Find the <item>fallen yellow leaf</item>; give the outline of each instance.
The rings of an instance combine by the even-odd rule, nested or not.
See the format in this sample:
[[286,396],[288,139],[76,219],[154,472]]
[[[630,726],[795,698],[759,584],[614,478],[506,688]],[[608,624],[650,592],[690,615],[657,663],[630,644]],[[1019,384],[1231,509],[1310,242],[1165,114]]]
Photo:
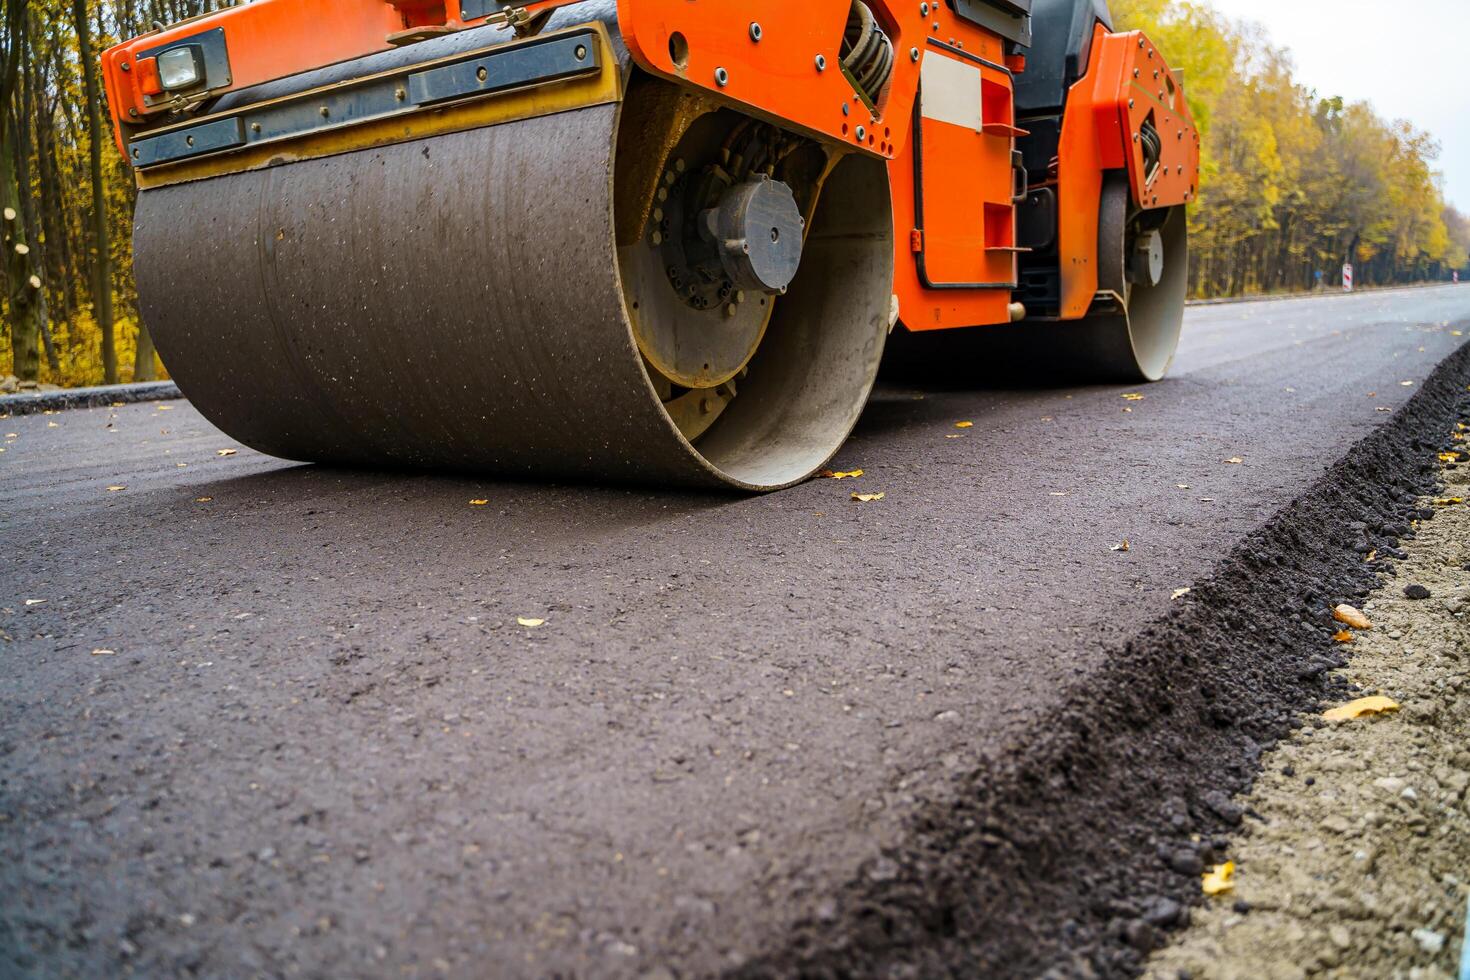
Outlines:
[[1357,630],[1373,630],[1373,625],[1363,612],[1348,604],[1340,604],[1333,609],[1333,619]]
[[535,628],[544,625],[545,620],[538,618],[518,617],[517,621],[520,626],[528,628]]
[[1410,380],[1402,381],[1400,383],[1401,386],[1409,387],[1407,386],[1413,386],[1414,382]]
[[1130,551],[1130,543],[1128,539],[1123,539],[1121,542],[1112,546],[1110,550],[1117,552],[1126,552]]
[[199,503],[210,502],[213,500],[212,496],[200,496],[202,497],[195,498],[195,502],[201,502]]
[[170,405],[161,404],[157,406],[157,411],[166,411],[173,410],[174,406]]
[[1377,714],[1395,712],[1400,709],[1400,705],[1391,699],[1381,695],[1376,695],[1358,699],[1325,712],[1323,716],[1326,721],[1344,721]]
[[91,651],[91,656],[110,656],[115,655],[115,651],[110,649],[100,648]]
[[1355,636],[1350,630],[1342,629],[1335,633],[1332,637],[1334,641],[1345,644],[1354,642]]
[[945,437],[948,439],[960,439],[965,437],[964,434],[947,434]]
[[473,499],[468,502],[472,506],[484,506],[488,505],[489,501],[488,499]]
[[1121,396],[1125,401],[1135,402],[1144,400],[1146,396],[1140,393],[1128,393]]
[[1171,593],[1171,600],[1177,600],[1191,593],[1192,589],[1187,587],[1183,588],[1177,589]]
[[221,457],[226,457],[235,455],[238,451],[234,449],[221,449],[217,451],[217,455]]
[[974,423],[971,421],[960,421],[955,423],[955,427],[958,428],[965,429],[973,427]]
[[1446,452],[1444,453],[1438,454],[1438,461],[1445,463],[1453,463],[1457,462],[1459,457],[1457,453],[1453,452]]
[[864,470],[860,469],[851,471],[842,471],[822,470],[818,475],[823,478],[827,478],[839,480],[864,476]]
[[1227,464],[1231,464],[1238,465],[1244,462],[1243,458],[1237,456],[1223,460]]
[[851,494],[851,499],[862,502],[871,502],[885,499],[886,494],[882,492],[865,494],[861,494],[855,492]]
[[1437,506],[1451,506],[1465,503],[1462,497],[1441,497],[1439,498],[1433,498],[1432,503]]
[[1223,864],[1216,865],[1202,876],[1202,888],[1205,895],[1214,896],[1233,891],[1234,885],[1233,880],[1236,868],[1234,861],[1228,861]]
[[113,485],[106,488],[107,492],[116,492],[123,491],[127,489],[125,485]]

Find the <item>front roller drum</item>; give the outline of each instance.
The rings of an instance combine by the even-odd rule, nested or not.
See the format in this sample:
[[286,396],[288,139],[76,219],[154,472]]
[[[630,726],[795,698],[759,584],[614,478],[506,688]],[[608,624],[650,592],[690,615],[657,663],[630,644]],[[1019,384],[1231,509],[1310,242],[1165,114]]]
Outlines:
[[883,162],[838,153],[725,111],[682,101],[677,89],[644,79],[617,103],[145,191],[138,197],[135,249],[140,306],[173,376],[206,417],[239,441],[272,455],[306,461],[478,471],[502,475],[770,490],[801,481],[826,462],[849,434],[871,390],[886,333],[894,247]]

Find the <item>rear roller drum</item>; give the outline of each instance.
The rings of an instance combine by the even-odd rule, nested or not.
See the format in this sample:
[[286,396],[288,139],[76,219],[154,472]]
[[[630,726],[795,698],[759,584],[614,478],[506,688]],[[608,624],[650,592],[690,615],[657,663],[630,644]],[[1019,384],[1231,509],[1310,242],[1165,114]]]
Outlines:
[[1186,217],[1183,207],[1138,212],[1133,206],[1126,174],[1109,173],[1103,186],[1099,227],[1099,284],[1100,298],[1087,318],[1059,329],[1075,333],[1065,359],[1074,371],[1100,381],[1135,382],[1161,380],[1166,374],[1178,347],[1186,301],[1188,273],[1188,239]]
[[210,420],[247,445],[290,459],[765,490],[801,481],[830,459],[852,428],[872,387],[887,328],[894,244],[884,163],[836,150],[706,102],[696,93],[635,77],[623,102],[146,191],[139,196],[135,242],[140,305],[173,375]]
[[1187,290],[1188,252],[1186,217],[1183,207],[1145,211],[1134,210],[1125,174],[1109,174],[1101,196],[1099,230],[1099,291],[1086,318],[1066,321],[1025,321],[1011,325],[926,333],[899,333],[890,342],[886,371],[896,379],[995,384],[1115,383],[1126,384],[1157,381],[1166,376],[1179,342]]

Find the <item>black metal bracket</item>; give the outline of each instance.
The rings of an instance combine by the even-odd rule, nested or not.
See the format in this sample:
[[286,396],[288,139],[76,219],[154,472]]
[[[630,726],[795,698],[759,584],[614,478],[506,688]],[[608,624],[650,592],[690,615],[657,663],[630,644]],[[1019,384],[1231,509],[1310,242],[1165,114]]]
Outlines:
[[370,121],[444,104],[597,73],[602,67],[601,47],[597,33],[588,31],[493,47],[430,65],[418,65],[352,83],[319,89],[245,109],[224,118],[209,119],[131,141],[129,159],[139,169]]

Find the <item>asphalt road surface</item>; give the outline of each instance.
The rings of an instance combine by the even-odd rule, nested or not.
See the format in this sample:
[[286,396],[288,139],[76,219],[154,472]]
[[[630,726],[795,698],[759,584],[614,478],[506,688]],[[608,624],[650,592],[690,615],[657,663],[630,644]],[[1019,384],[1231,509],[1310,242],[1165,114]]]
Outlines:
[[1470,331],[1470,287],[1193,308],[1172,378],[1152,387],[1014,390],[882,385],[835,467],[865,473],[757,498],[503,483],[461,477],[344,471],[281,462],[237,446],[181,401],[4,419],[0,475],[0,974],[691,976],[740,969],[774,972],[798,922],[849,929],[840,904],[857,881],[882,882],[918,815],[958,778],[1033,742],[1068,690],[1102,673],[1111,651],[1169,612],[1175,591],[1191,585],[1406,401]]

